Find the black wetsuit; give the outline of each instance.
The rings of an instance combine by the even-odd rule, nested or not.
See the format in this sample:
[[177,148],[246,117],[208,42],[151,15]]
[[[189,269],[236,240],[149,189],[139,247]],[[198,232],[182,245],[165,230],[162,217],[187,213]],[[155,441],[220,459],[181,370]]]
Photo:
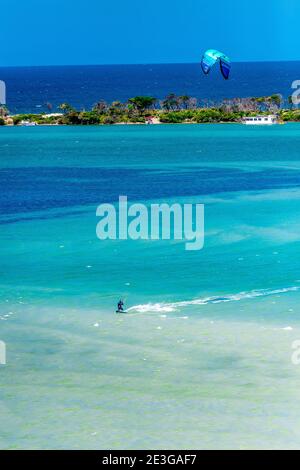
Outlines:
[[123,311],[123,308],[124,304],[122,300],[121,299],[118,303],[118,311]]

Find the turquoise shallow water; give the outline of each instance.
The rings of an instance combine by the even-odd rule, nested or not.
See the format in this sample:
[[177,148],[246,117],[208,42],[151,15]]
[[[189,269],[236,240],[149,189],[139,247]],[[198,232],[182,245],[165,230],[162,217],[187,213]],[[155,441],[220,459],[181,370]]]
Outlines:
[[[255,129],[237,125],[127,126],[76,128],[68,127],[0,129],[1,187],[0,231],[1,251],[0,312],[0,339],[7,343],[7,366],[0,366],[1,396],[1,448],[296,448],[300,437],[298,392],[300,384],[300,368],[291,363],[292,341],[300,339],[299,304],[300,282],[299,266],[300,200],[300,125],[289,125]],[[154,202],[196,202],[205,204],[205,248],[197,252],[186,252],[182,241],[101,241],[96,238],[96,206],[102,202],[115,202],[119,194],[127,194],[131,201]],[[122,317],[114,315],[116,299],[124,297],[130,313]]]

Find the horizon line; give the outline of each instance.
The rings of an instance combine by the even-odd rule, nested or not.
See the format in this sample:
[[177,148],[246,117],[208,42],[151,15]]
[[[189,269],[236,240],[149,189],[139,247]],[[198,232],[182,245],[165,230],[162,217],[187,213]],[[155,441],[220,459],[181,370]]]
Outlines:
[[[145,66],[168,65],[193,65],[200,64],[200,60],[196,62],[152,62],[130,63],[104,63],[68,64],[36,64],[30,65],[31,64],[16,65],[0,65],[0,69],[3,68],[15,68],[38,67],[82,67],[105,66]],[[260,60],[236,61],[232,61],[233,64],[264,63],[287,63],[300,62],[300,59],[294,59],[292,60]]]

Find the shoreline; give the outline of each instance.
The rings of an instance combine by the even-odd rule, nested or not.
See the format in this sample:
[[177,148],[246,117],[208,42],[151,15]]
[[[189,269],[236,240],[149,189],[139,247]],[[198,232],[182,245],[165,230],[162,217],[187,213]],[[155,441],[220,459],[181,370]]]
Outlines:
[[[9,127],[19,127],[17,128],[24,127],[97,127],[120,126],[149,126],[147,123],[133,122],[128,123],[124,122],[108,124],[92,124],[86,125],[80,124],[82,125],[66,124],[55,124],[47,123],[31,125],[24,125],[19,124],[19,125],[8,124],[0,127],[6,128]],[[171,123],[163,122],[149,125],[151,126],[160,126],[164,125],[166,126],[189,125],[217,125],[215,124],[222,125],[240,125],[244,123],[240,122],[225,122],[207,122],[201,123],[193,122]],[[299,123],[299,121],[289,121],[292,122]]]
[[252,126],[246,125],[242,122],[234,121],[227,121],[205,122],[161,122],[150,125],[146,123],[136,122],[119,122],[108,124],[87,124],[89,125],[81,124],[73,124],[57,123],[53,124],[49,123],[40,123],[32,125],[24,124],[20,124],[16,125],[12,124],[0,125],[0,130],[1,128],[40,127],[93,127],[126,126],[152,126],[167,126],[190,125],[242,125],[246,127],[272,127],[275,125],[283,125],[288,123],[293,124],[300,124],[300,120],[288,120],[290,121],[279,122],[272,125],[266,125]]
[[[36,122],[33,120],[31,121],[23,122],[17,124],[11,123],[6,123],[0,126],[4,128],[11,127],[68,127],[96,127],[119,126],[150,126],[173,125],[217,125],[246,125],[243,120],[207,121],[200,122],[194,121],[172,122],[168,122],[160,121],[153,123],[135,121],[137,122],[128,122],[98,123],[80,124],[61,122]],[[300,123],[300,119],[293,119],[289,120],[284,121],[280,120],[272,125],[282,125],[288,123]],[[257,127],[270,127],[270,124],[262,124]],[[13,115],[8,117],[12,119],[20,115]],[[40,115],[34,115],[38,117]],[[265,116],[263,115],[257,115],[260,116]]]
[[[188,96],[179,96],[171,93],[162,100],[149,96],[136,96],[129,99],[125,102],[115,101],[109,104],[101,100],[88,110],[84,109],[79,110],[74,108],[71,104],[65,102],[54,108],[51,103],[47,103],[48,112],[42,111],[38,113],[10,113],[6,106],[0,106],[0,125],[15,126],[58,125],[148,125],[170,124],[239,123],[245,123],[245,119],[253,117],[265,117],[272,118],[273,123],[300,122],[300,109],[290,100],[285,100],[279,93],[269,96],[227,99],[221,102],[199,103],[196,98]],[[253,121],[254,125],[259,123]],[[263,124],[270,124],[269,121]],[[49,112],[53,110],[58,112]]]

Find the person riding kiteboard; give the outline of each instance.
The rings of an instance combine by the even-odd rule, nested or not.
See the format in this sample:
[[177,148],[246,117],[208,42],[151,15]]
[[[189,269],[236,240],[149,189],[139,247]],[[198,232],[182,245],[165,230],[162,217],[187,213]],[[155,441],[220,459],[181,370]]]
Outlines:
[[117,305],[117,312],[123,312],[124,310],[124,302],[120,299]]

